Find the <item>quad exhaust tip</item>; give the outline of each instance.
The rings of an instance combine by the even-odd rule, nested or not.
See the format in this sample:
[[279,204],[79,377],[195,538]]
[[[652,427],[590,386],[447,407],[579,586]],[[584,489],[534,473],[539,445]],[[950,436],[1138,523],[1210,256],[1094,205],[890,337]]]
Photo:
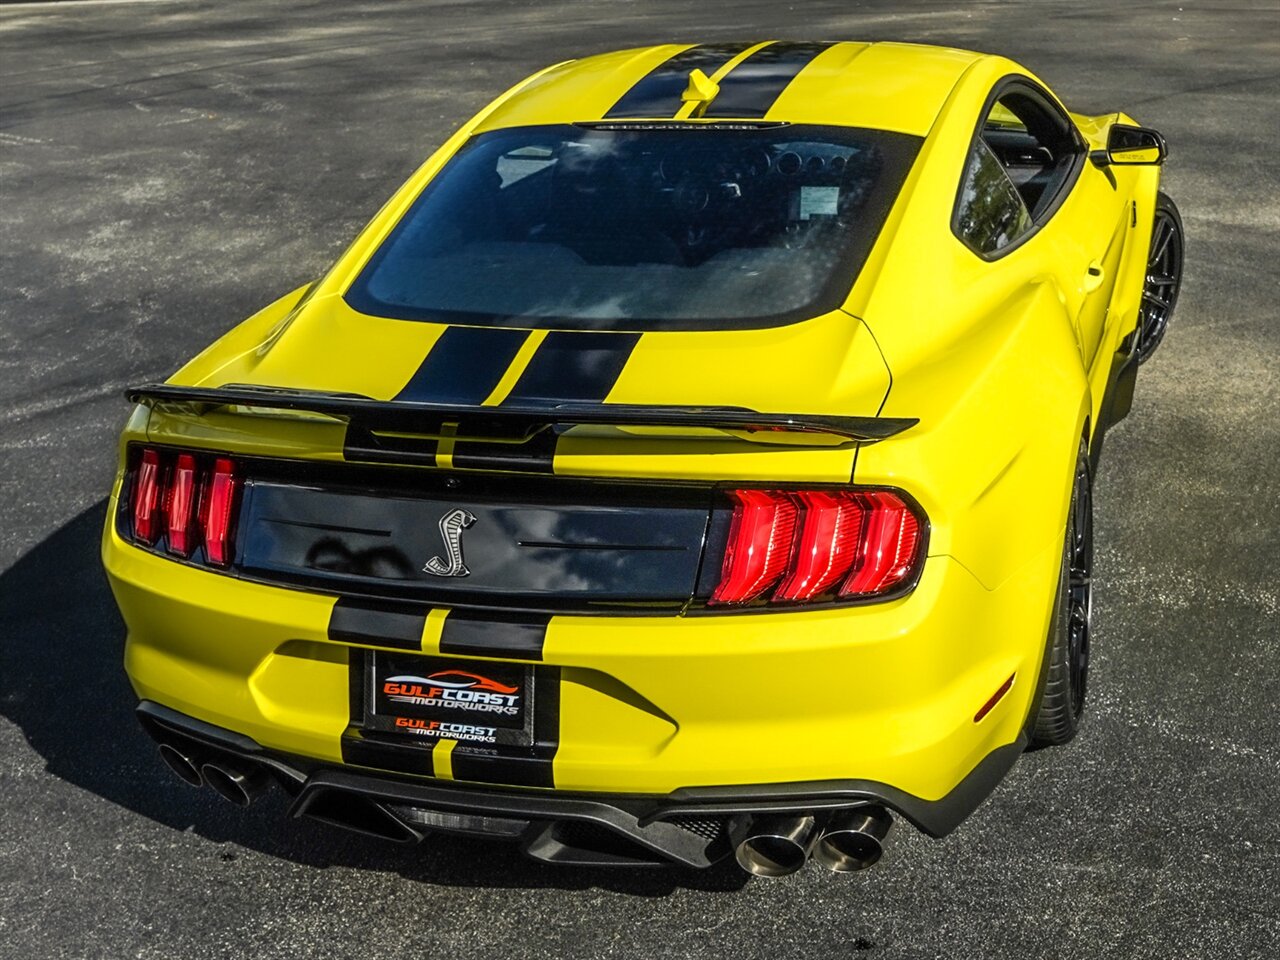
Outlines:
[[218,795],[230,802],[242,807],[247,807],[266,790],[270,782],[268,775],[259,767],[220,760],[204,763],[200,771],[206,784],[212,788]]
[[816,819],[812,816],[789,817],[785,816],[765,816],[749,821],[735,847],[735,855],[739,865],[754,876],[767,877],[780,877],[790,875],[803,867],[809,856],[811,847],[816,836]]
[[837,815],[827,826],[814,848],[813,858],[834,872],[845,873],[865,869],[879,861],[883,853],[885,839],[892,825],[892,817],[883,807],[865,806]]
[[220,754],[211,756],[178,740],[166,740],[158,744],[159,757],[177,777],[192,787],[209,786],[221,797],[239,806],[246,807],[265,792],[270,784],[270,777],[260,766]]
[[167,767],[180,779],[189,785],[198,788],[204,784],[204,779],[199,762],[190,754],[176,745],[169,743],[160,743],[158,749],[160,757]]
[[815,815],[758,817],[741,822],[736,829],[735,854],[738,864],[751,875],[763,877],[784,877],[801,869],[810,856],[833,872],[846,873],[865,869],[879,861],[883,853],[885,840],[892,825],[892,816],[884,807],[869,805],[835,814],[830,820],[820,825]]

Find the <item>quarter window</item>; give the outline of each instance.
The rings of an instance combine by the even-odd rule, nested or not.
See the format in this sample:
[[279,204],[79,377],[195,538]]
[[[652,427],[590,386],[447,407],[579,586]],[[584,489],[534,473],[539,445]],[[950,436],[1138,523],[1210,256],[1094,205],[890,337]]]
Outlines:
[[979,128],[965,166],[954,221],[955,234],[980,255],[992,256],[1026,236],[1051,216],[1077,174],[1084,156],[1082,142],[1069,118],[1050,99],[1031,84],[1017,81],[1008,84],[992,103]]
[[971,152],[962,183],[956,226],[959,237],[980,254],[993,254],[1018,239],[1032,227],[1032,219],[1024,201],[998,160],[984,141],[978,138]]

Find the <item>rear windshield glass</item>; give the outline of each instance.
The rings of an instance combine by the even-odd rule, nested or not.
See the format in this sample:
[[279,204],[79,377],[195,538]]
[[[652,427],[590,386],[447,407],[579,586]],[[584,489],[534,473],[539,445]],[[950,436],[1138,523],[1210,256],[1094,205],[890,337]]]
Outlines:
[[801,126],[735,129],[696,126],[619,129],[564,125],[510,128],[472,138],[429,183],[345,295],[350,306],[364,313],[389,317],[484,325],[619,330],[746,328],[783,324],[838,307],[848,294],[920,146],[918,137],[852,128]]

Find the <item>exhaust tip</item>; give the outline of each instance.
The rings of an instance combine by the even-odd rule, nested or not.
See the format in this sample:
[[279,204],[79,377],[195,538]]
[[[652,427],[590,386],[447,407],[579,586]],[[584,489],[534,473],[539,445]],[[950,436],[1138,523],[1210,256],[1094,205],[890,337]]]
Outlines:
[[736,846],[735,854],[738,864],[750,874],[761,877],[780,877],[790,875],[803,867],[808,858],[815,827],[815,817],[768,817],[749,822],[744,837]]
[[160,758],[171,771],[184,782],[193,787],[201,787],[205,781],[200,768],[195,760],[181,749],[169,743],[161,743],[158,747]]
[[243,767],[211,762],[204,765],[199,769],[204,781],[220,796],[230,802],[242,807],[247,807],[260,795],[264,792],[269,782],[267,774],[259,768],[247,766]]
[[834,872],[845,873],[866,869],[879,861],[883,853],[885,839],[892,825],[892,817],[883,807],[869,806],[856,809],[835,818],[819,839],[812,854],[816,860]]

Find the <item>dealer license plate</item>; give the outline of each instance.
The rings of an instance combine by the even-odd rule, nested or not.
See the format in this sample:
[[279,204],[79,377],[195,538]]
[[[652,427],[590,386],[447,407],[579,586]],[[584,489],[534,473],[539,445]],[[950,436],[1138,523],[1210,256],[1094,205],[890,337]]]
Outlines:
[[448,739],[471,744],[528,746],[533,741],[533,670],[529,666],[460,659],[428,657],[376,651],[368,653],[365,728],[431,740]]

